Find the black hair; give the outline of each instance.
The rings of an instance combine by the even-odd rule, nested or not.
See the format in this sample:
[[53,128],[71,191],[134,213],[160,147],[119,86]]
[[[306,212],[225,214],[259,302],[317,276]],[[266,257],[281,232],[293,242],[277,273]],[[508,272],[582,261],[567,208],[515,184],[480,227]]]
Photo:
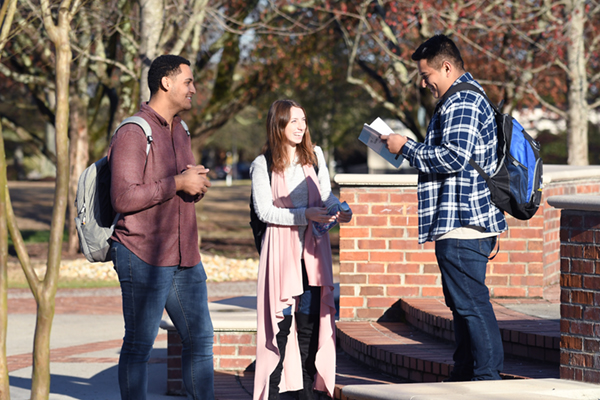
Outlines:
[[178,75],[181,71],[180,65],[183,64],[190,66],[190,62],[186,59],[177,55],[162,55],[153,60],[148,72],[148,86],[150,90],[151,96],[158,92],[159,88],[162,88],[161,82],[162,78],[166,76]]
[[430,67],[435,69],[439,69],[445,60],[450,61],[454,66],[464,70],[464,63],[459,50],[454,42],[446,36],[441,33],[430,38],[420,45],[411,56],[412,60],[417,61],[425,59]]

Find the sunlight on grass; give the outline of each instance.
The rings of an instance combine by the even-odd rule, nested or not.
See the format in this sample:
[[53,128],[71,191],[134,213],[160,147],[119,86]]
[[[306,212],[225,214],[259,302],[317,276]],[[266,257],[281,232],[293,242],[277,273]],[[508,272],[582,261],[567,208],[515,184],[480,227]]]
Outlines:
[[[49,242],[50,236],[50,231],[46,230],[22,230],[21,235],[23,239],[26,244],[33,243],[45,243]],[[63,234],[63,242],[68,240],[68,233],[66,229]],[[13,246],[14,244],[9,234],[8,246]]]

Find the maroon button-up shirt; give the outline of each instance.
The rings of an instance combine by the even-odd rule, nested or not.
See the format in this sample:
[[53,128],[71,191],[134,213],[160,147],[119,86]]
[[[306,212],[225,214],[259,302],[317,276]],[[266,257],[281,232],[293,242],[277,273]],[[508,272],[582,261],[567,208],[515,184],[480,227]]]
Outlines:
[[194,266],[200,262],[198,234],[195,210],[195,202],[199,199],[182,192],[177,192],[174,176],[182,172],[188,164],[195,165],[190,139],[177,116],[173,120],[172,134],[166,121],[145,103],[136,115],[145,119],[151,125],[153,141],[146,157],[147,140],[142,128],[135,124],[126,124],[113,137],[109,148],[108,157],[111,173],[111,200],[114,211],[122,214],[116,225],[112,239],[122,244],[146,263],[156,266],[176,266],[189,267]]

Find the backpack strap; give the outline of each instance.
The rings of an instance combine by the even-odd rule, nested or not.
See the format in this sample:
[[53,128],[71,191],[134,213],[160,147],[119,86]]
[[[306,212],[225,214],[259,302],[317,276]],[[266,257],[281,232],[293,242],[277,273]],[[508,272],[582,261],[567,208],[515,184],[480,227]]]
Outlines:
[[272,157],[271,152],[272,151],[268,150],[264,153],[264,156],[266,161],[267,171],[269,178],[269,183],[271,186],[272,174],[271,168],[272,166]]
[[186,121],[181,120],[180,122],[182,126],[185,130],[188,136],[191,136],[190,133],[189,129],[186,123],[184,122]]
[[[146,154],[148,155],[151,144],[153,140],[152,135],[152,130],[148,122],[144,118],[137,116],[131,116],[122,121],[120,125],[115,129],[115,133],[124,125],[133,123],[141,127],[146,135],[147,141]],[[185,124],[184,126],[187,132],[187,127]],[[189,130],[188,133],[189,136]]]
[[484,98],[497,114],[501,114],[501,112],[494,102],[492,102],[483,91],[476,86],[470,83],[466,82],[462,82],[457,84],[450,87],[443,96],[437,104],[435,109],[434,114],[438,112],[441,107],[449,97],[456,93],[460,91],[470,90],[475,92],[479,94]]
[[[152,130],[148,122],[144,118],[137,116],[130,116],[121,122],[115,130],[114,134],[123,126],[129,124],[135,124],[141,127],[145,134],[147,139],[146,155],[148,155],[150,148],[150,146],[153,140],[152,135]],[[113,229],[121,215],[120,213],[116,213],[115,217],[111,226],[111,229]]]

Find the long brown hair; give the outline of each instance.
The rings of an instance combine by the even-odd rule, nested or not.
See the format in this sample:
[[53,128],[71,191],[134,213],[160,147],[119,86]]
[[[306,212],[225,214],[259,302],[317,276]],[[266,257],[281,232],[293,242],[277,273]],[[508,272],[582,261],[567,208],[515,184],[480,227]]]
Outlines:
[[[281,172],[285,169],[287,165],[293,161],[287,159],[287,153],[285,149],[286,138],[284,132],[291,118],[291,107],[301,108],[306,117],[306,110],[293,100],[278,100],[273,102],[268,112],[266,125],[267,135],[267,141],[263,149],[264,154],[269,152],[272,159],[272,171]],[[317,162],[309,132],[308,123],[301,142],[296,147],[296,154],[301,165],[316,164]]]

